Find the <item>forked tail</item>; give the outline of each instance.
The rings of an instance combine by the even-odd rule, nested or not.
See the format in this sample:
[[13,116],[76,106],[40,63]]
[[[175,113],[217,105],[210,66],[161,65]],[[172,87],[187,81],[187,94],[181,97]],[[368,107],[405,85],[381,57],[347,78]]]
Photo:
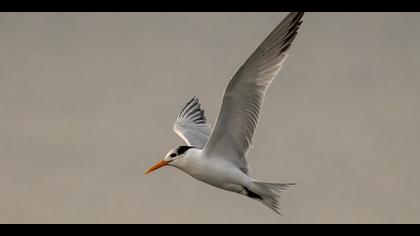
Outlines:
[[289,187],[296,185],[295,183],[282,183],[284,184],[276,183],[267,183],[255,181],[252,183],[254,184],[254,188],[250,191],[249,189],[245,189],[248,191],[248,196],[262,203],[271,209],[275,212],[281,215],[282,215],[280,211],[279,204],[279,199],[281,195],[281,193],[287,189]]

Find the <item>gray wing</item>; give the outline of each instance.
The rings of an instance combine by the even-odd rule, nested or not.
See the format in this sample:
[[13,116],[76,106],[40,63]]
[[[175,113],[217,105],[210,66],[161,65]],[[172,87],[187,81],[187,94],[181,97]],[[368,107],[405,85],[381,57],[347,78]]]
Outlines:
[[203,151],[208,156],[212,158],[223,158],[229,161],[246,173],[248,172],[248,166],[245,158],[252,141],[253,134],[256,127],[262,103],[267,90],[270,84],[280,70],[287,56],[285,53],[290,47],[292,42],[297,35],[297,31],[301,23],[302,13],[289,13],[281,22],[269,35],[256,50],[239,69],[230,81],[225,91],[221,108],[216,124],[210,138]]
[[195,97],[186,104],[180,112],[174,125],[174,131],[189,145],[200,149],[204,148],[204,147],[207,142],[211,132],[211,129],[204,114],[204,110],[202,110],[198,98]]

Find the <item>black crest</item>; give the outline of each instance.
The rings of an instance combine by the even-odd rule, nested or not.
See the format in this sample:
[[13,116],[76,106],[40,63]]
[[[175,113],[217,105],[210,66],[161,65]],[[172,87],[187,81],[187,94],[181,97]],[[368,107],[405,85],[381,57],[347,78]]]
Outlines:
[[180,146],[177,151],[178,153],[176,154],[180,155],[184,154],[186,151],[194,147],[188,146]]

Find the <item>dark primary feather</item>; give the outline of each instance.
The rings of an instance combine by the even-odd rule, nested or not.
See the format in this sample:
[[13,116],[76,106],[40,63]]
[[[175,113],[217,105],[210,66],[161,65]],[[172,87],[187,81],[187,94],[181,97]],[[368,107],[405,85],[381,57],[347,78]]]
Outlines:
[[292,41],[293,41],[297,34],[297,32],[302,22],[301,19],[305,13],[302,12],[294,12],[286,16],[278,25],[267,37],[261,44],[259,47],[265,52],[269,51],[274,49],[278,51],[278,55],[287,51],[291,46]]
[[206,123],[207,120],[204,114],[204,110],[200,108],[202,107],[201,106],[197,97],[194,97],[185,105],[181,111],[178,116],[178,118],[188,119],[193,122],[197,124],[201,124]]

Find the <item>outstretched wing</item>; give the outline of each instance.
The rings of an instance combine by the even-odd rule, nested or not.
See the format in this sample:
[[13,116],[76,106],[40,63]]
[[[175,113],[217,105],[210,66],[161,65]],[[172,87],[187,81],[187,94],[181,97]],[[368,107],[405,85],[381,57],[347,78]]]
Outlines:
[[200,149],[204,148],[204,147],[207,142],[211,132],[211,129],[204,114],[204,110],[202,109],[198,98],[194,97],[185,105],[179,114],[175,123],[174,124],[174,131],[189,145]]
[[203,150],[206,155],[213,158],[222,158],[226,159],[237,166],[247,174],[248,168],[245,156],[251,144],[254,131],[256,127],[262,103],[267,90],[270,84],[280,70],[287,56],[285,53],[290,47],[292,42],[297,35],[297,31],[301,23],[302,13],[295,12],[288,14],[238,70],[234,76],[230,81],[225,91],[221,109],[214,129],[208,142]]

